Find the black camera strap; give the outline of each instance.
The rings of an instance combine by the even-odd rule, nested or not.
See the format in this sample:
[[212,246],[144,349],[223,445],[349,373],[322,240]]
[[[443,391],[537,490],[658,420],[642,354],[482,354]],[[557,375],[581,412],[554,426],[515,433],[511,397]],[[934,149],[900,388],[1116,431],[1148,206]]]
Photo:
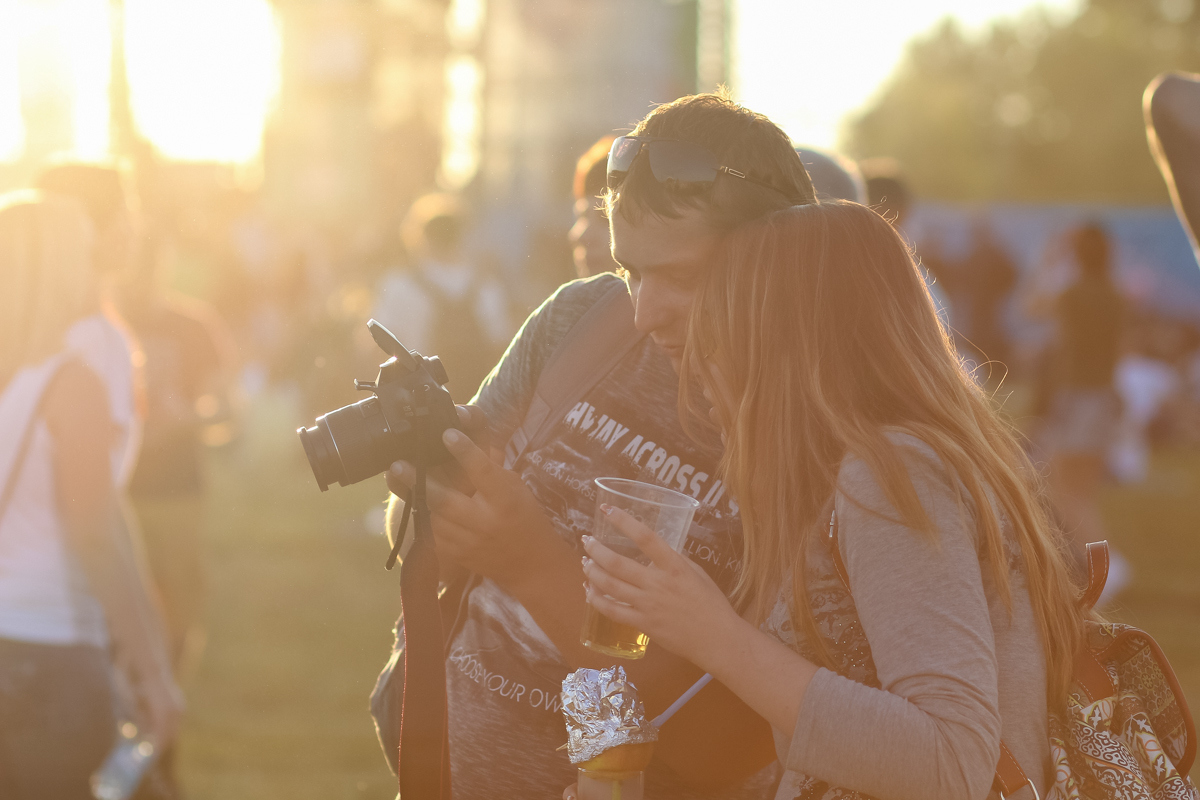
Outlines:
[[397,543],[403,538],[411,508],[415,531],[414,540],[401,566],[401,599],[404,622],[404,687],[401,716],[399,764],[398,769],[400,797],[421,800],[451,800],[447,702],[442,622],[438,598],[438,564],[426,496],[426,469],[418,465],[414,485],[407,498]]

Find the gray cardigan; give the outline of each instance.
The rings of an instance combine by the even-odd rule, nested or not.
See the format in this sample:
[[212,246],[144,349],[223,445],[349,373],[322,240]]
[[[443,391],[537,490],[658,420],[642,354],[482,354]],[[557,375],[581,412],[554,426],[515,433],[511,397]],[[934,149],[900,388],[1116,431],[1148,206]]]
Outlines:
[[[896,434],[921,502],[938,532],[938,541],[902,525],[871,471],[861,460],[847,458],[840,471],[836,510],[839,521],[839,544],[857,611],[872,654],[882,689],[868,687],[825,669],[819,670],[805,693],[794,732],[775,731],[778,756],[786,771],[775,798],[791,800],[798,772],[884,800],[981,800],[988,797],[1002,738],[1043,796],[1050,770],[1044,659],[1023,573],[1012,572],[1013,609],[1010,615],[986,569],[981,569],[978,534],[970,509],[961,511],[953,485],[928,445],[911,436]],[[1014,796],[1022,800],[1033,794],[1026,789]]]

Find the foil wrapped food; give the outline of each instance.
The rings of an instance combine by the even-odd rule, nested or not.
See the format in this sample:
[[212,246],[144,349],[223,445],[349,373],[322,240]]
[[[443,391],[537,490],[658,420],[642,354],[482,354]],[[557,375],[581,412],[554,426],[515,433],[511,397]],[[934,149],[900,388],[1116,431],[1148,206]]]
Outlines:
[[628,680],[622,666],[598,670],[582,668],[567,676],[562,682],[562,708],[568,734],[568,752],[571,763],[579,763],[591,760],[610,748],[625,744],[656,742],[658,734],[657,729],[646,719],[643,704],[638,698],[636,688]]

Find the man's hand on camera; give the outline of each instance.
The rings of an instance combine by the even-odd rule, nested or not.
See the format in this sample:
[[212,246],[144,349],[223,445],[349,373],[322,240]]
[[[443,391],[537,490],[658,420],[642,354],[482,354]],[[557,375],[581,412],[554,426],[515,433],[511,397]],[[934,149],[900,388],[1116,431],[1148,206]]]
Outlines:
[[[458,429],[467,435],[477,446],[490,453],[494,459],[503,457],[501,453],[492,448],[491,433],[485,413],[480,407],[472,405],[458,405],[456,409],[459,422]],[[475,489],[469,478],[458,463],[453,462],[430,469],[429,474],[430,478],[444,485],[451,486],[466,494],[473,494]],[[394,469],[387,473],[387,482],[390,491],[400,497],[404,496],[411,484],[411,478],[406,482],[400,479]]]
[[[563,545],[547,516],[517,474],[503,468],[469,437],[456,430],[447,430],[442,440],[455,458],[461,473],[454,481],[433,473],[429,476],[427,493],[439,557],[445,557],[470,570],[487,576],[511,592],[517,593],[521,582],[539,574],[538,564]],[[398,461],[392,466],[387,479],[392,492],[402,494],[415,480],[415,469],[408,462]]]

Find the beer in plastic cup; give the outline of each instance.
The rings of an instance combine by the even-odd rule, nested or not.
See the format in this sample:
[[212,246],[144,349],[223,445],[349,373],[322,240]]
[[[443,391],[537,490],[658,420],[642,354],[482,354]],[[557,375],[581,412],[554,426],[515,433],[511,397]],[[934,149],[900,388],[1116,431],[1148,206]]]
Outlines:
[[[661,539],[677,552],[682,548],[699,502],[690,496],[657,485],[621,478],[602,477],[595,479],[597,502],[592,536],[616,552],[646,565],[650,562],[633,541],[618,530],[609,517],[601,512],[600,506],[607,505],[624,511],[656,532]],[[580,642],[591,649],[617,658],[636,659],[645,656],[649,637],[632,626],[616,622],[595,610],[589,602],[586,609]]]

